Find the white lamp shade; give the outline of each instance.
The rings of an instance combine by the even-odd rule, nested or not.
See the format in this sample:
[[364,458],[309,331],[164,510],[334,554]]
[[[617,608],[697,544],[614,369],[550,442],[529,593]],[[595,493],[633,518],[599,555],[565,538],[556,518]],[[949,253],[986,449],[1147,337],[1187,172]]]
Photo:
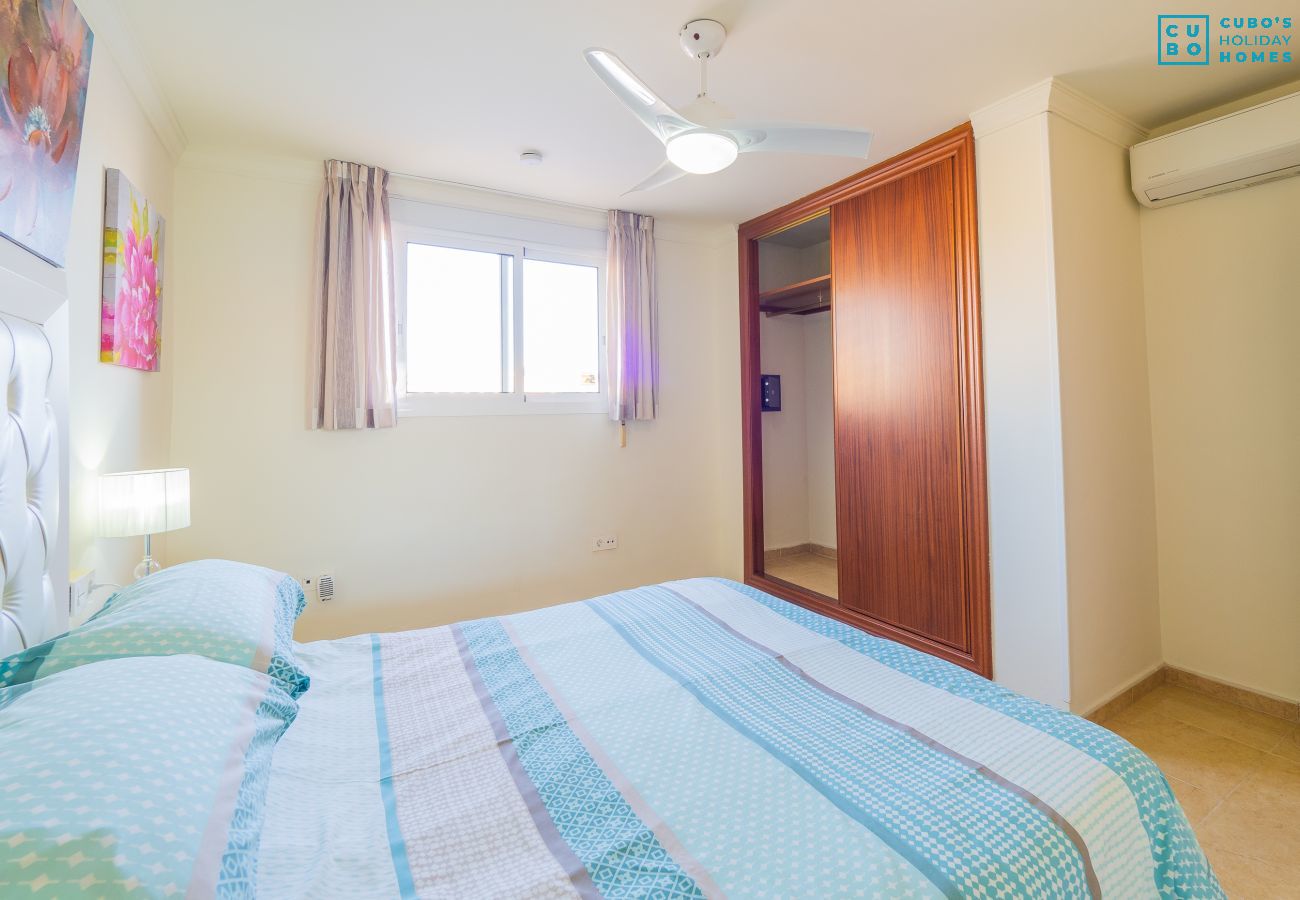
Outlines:
[[737,141],[728,134],[703,130],[698,130],[675,135],[666,142],[666,154],[670,162],[686,172],[694,174],[711,174],[725,169],[736,160],[738,153]]
[[190,481],[187,467],[105,474],[99,477],[100,512],[99,517],[99,534],[104,537],[125,537],[160,533],[187,527],[190,523]]

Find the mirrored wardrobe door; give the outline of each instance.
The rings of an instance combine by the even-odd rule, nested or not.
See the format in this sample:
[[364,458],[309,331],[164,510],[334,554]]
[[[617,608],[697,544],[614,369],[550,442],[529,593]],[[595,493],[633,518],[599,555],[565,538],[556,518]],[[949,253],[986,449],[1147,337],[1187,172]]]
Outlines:
[[836,521],[833,352],[832,333],[833,301],[830,265],[830,216],[826,212],[757,241],[759,396],[762,461],[762,573],[834,601],[839,597]]

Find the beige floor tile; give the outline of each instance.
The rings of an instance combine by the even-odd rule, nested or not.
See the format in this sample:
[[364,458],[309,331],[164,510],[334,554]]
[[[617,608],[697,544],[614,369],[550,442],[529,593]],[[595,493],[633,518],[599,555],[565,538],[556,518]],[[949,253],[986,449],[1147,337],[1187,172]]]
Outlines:
[[766,570],[767,574],[789,581],[801,581],[813,574],[815,570],[810,567],[798,562],[768,566]]
[[1275,898],[1300,898],[1300,726],[1230,705],[1221,700],[1176,686],[1165,684],[1104,724],[1148,754],[1164,771],[1229,897],[1268,900]]
[[[1287,805],[1297,817],[1297,827],[1300,827],[1300,761],[1295,761],[1273,755],[1267,755],[1264,763],[1243,786],[1243,791],[1250,793],[1254,792],[1270,797],[1273,802]],[[1296,859],[1300,863],[1300,854]]]
[[1257,769],[1266,756],[1263,751],[1176,720],[1157,712],[1139,713],[1137,719],[1129,715],[1129,710],[1106,725],[1149,755],[1166,774],[1199,788],[1216,798],[1222,798]]
[[1187,816],[1190,823],[1195,826],[1217,807],[1223,798],[1212,794],[1208,791],[1190,783],[1165,774],[1178,801]]
[[[1197,831],[1203,846],[1219,853],[1228,852],[1250,860],[1254,863],[1290,873],[1291,882],[1300,885],[1300,867],[1295,864],[1296,840],[1294,824],[1268,820],[1242,819],[1235,815],[1218,816],[1215,812]],[[1210,853],[1212,866],[1217,867],[1214,854]]]
[[812,553],[805,552],[777,558],[765,570],[768,575],[811,589],[832,598],[838,598],[838,569],[836,560]]
[[837,578],[834,574],[818,573],[813,573],[802,583],[806,586],[818,592],[830,597],[837,597],[838,593],[838,583]]
[[1135,724],[1148,724],[1160,726],[1172,721],[1169,717],[1160,712],[1153,698],[1154,692],[1140,698],[1132,705],[1118,713],[1105,723],[1105,727],[1114,730],[1116,724],[1122,723]]
[[1293,723],[1257,712],[1176,685],[1163,685],[1141,699],[1135,708],[1158,711],[1171,718],[1261,750],[1269,750],[1277,745],[1281,737],[1291,730]]
[[1294,867],[1278,866],[1203,842],[1204,849],[1216,874],[1229,898],[1244,900],[1287,900],[1291,898],[1300,898],[1300,871],[1296,871]]
[[1293,724],[1291,728],[1269,752],[1283,757],[1294,762],[1300,763],[1300,725]]
[[1270,756],[1198,826],[1197,831],[1202,840],[1219,848],[1275,865],[1292,867],[1300,882],[1300,764]]

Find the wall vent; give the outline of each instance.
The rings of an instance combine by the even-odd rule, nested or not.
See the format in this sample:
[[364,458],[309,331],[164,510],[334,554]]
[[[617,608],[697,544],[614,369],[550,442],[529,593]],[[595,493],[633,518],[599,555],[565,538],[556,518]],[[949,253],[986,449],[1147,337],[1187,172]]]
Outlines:
[[335,592],[335,587],[332,573],[324,573],[319,576],[317,580],[317,587],[318,597],[320,601],[328,601],[334,598]]

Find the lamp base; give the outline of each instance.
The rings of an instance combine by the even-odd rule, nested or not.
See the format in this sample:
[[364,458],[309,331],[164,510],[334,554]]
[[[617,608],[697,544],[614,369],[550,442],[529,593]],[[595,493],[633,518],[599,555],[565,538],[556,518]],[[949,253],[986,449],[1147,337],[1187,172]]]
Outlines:
[[161,565],[152,557],[151,546],[151,535],[145,535],[145,554],[143,558],[133,571],[135,580],[139,580],[161,569]]

